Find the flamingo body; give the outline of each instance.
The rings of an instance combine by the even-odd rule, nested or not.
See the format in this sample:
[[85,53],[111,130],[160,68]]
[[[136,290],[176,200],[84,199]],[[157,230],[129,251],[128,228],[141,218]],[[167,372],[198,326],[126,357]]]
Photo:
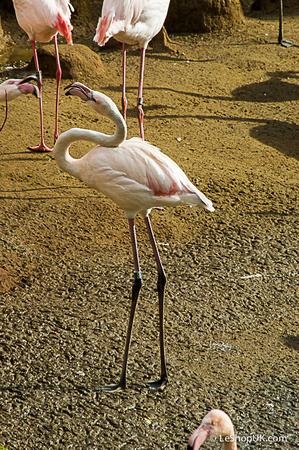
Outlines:
[[212,204],[190,181],[178,165],[155,147],[139,138],[132,138],[123,142],[117,147],[105,147],[97,146],[80,159],[80,163],[76,161],[77,176],[89,186],[101,192],[117,204],[120,208],[124,210],[127,218],[135,217],[140,212],[145,217],[153,207],[184,205],[202,206],[213,212]]
[[161,29],[166,17],[169,5],[169,0],[127,0],[123,1],[115,0],[104,0],[102,11],[102,15],[99,20],[94,40],[102,47],[112,37],[119,41],[130,45],[137,44],[142,48],[147,48],[149,42]]
[[[127,218],[135,217],[140,211],[145,218],[151,208],[162,206],[179,205],[183,204],[203,207],[210,211],[214,210],[212,204],[189,180],[185,174],[175,162],[157,148],[139,138],[126,139],[126,125],[116,106],[108,96],[89,89],[79,83],[73,83],[71,93],[82,98],[86,95],[85,99],[96,112],[106,115],[114,121],[117,127],[117,133],[111,136],[89,130],[75,129],[68,130],[60,136],[54,149],[54,156],[62,169],[82,180],[89,186],[103,193],[124,210]],[[99,140],[101,144],[95,147],[80,159],[73,159],[69,154],[69,147],[72,142],[80,139],[89,140],[95,142]],[[83,95],[81,89],[85,89]]]
[[[108,392],[126,388],[126,373],[127,361],[134,316],[139,293],[142,283],[134,220],[136,214],[141,213],[144,218],[156,262],[158,273],[157,287],[159,299],[159,331],[161,366],[161,378],[157,381],[148,382],[147,386],[154,390],[161,389],[167,384],[167,375],[164,348],[163,314],[164,292],[166,278],[150,223],[149,216],[151,208],[162,206],[183,204],[200,206],[210,211],[214,211],[212,204],[189,180],[177,164],[155,147],[139,138],[126,139],[127,130],[125,121],[112,100],[104,94],[91,90],[80,83],[73,83],[66,94],[75,95],[87,102],[97,113],[107,116],[116,124],[116,132],[112,135],[107,135],[96,131],[73,128],[61,134],[57,140],[53,150],[53,155],[61,169],[85,182],[89,186],[103,193],[123,209],[128,219],[134,263],[134,282],[132,292],[132,302],[124,356],[122,372],[119,383],[102,388]],[[97,145],[80,159],[73,159],[68,151],[72,143],[79,140],[93,141]]]
[[189,439],[187,450],[198,450],[201,446],[205,440],[210,439],[214,440],[221,437],[221,440],[224,444],[224,450],[237,450],[236,437],[235,438],[234,428],[230,418],[226,413],[222,411],[217,409],[213,409],[204,417],[201,424],[192,434]]
[[58,32],[65,37],[68,43],[72,43],[72,27],[70,22],[71,12],[71,7],[68,0],[40,0],[36,1],[20,0],[13,0],[17,19],[20,26],[27,34],[30,40],[45,43],[50,41]]

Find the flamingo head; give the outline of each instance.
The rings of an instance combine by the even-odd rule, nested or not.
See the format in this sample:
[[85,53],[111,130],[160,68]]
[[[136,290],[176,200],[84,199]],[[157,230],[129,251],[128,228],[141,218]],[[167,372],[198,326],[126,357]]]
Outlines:
[[197,450],[201,445],[207,438],[213,439],[215,440],[221,436],[226,441],[232,442],[234,439],[234,432],[233,425],[228,415],[222,411],[217,409],[213,409],[204,417],[202,421],[200,426],[193,432],[189,439],[187,450]]
[[29,82],[34,80],[37,84],[40,89],[42,85],[42,84],[40,80],[36,77],[31,75],[32,76],[28,76],[23,79],[18,81],[17,86],[19,90],[22,94],[28,94],[28,93],[32,94],[38,98],[39,96],[39,89],[34,85]]
[[5,101],[5,93],[7,96],[7,101],[11,101],[23,94],[32,94],[38,98],[39,96],[39,92],[38,88],[34,85],[29,82],[32,81],[36,81],[39,86],[41,86],[41,84],[37,77],[33,76],[29,76],[22,79],[10,79],[1,84],[0,89],[3,97],[2,101]]
[[80,82],[76,82],[64,88],[67,89],[66,95],[74,95],[89,103],[90,106],[98,113],[104,116],[110,116],[111,110],[119,114],[119,112],[115,104],[109,97],[104,94],[97,91],[92,90]]

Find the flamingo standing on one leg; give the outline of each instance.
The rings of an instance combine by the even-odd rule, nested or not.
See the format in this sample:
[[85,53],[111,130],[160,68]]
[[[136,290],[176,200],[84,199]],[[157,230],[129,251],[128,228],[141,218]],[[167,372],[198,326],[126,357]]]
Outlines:
[[137,113],[140,129],[141,138],[144,139],[143,118],[144,114],[142,109],[143,99],[142,95],[143,89],[144,66],[145,60],[145,52],[148,45],[151,40],[161,29],[165,21],[170,1],[171,0],[104,0],[102,8],[102,15],[99,20],[94,41],[103,46],[112,36],[118,41],[123,43],[123,75],[122,98],[123,114],[126,121],[127,100],[125,92],[126,76],[126,44],[132,45],[139,44],[141,52],[140,60],[139,81],[137,107]]
[[7,119],[8,106],[8,102],[13,100],[23,94],[32,94],[39,98],[39,92],[36,86],[30,83],[29,81],[36,81],[39,85],[39,80],[33,76],[29,76],[22,79],[10,79],[3,82],[0,86],[0,103],[6,102],[6,111],[4,121],[0,128],[1,132],[3,128]]
[[[114,135],[107,135],[96,131],[73,128],[61,134],[55,144],[53,154],[60,168],[83,181],[89,186],[101,192],[114,201],[118,206],[124,210],[129,224],[134,263],[134,282],[132,292],[132,302],[121,377],[119,383],[102,388],[107,391],[111,391],[126,388],[126,367],[135,310],[140,289],[142,284],[137,245],[134,218],[139,213],[143,216],[153,250],[158,272],[159,317],[161,369],[161,377],[159,381],[150,382],[146,385],[152,389],[163,388],[167,382],[167,375],[164,348],[163,314],[164,292],[166,278],[150,223],[149,214],[152,208],[164,206],[187,205],[201,206],[209,211],[214,211],[212,204],[189,180],[179,166],[157,148],[139,138],[126,139],[126,123],[116,106],[110,98],[101,93],[91,90],[80,83],[73,83],[69,88],[66,95],[75,95],[85,101],[97,112],[110,118],[116,124],[116,131]],[[85,140],[99,144],[80,159],[73,159],[69,153],[69,148],[74,141]]]
[[198,450],[201,445],[205,440],[209,438],[214,440],[221,437],[221,442],[225,443],[223,445],[224,450],[237,450],[236,438],[233,425],[228,415],[222,411],[217,409],[213,409],[204,417],[201,424],[192,434],[189,439],[187,449],[190,450]]
[[54,143],[58,136],[58,116],[59,90],[62,73],[60,64],[57,39],[58,32],[65,37],[68,43],[72,44],[72,27],[70,23],[71,12],[72,8],[68,0],[13,0],[17,20],[21,28],[27,33],[32,45],[36,70],[40,81],[39,89],[40,93],[39,101],[40,105],[41,142],[38,146],[30,147],[31,150],[38,151],[51,151],[52,149],[46,146],[44,139],[43,112],[42,101],[42,79],[35,43],[40,42],[44,43],[49,41],[53,38],[55,49],[56,63],[57,67],[56,74],[56,99],[55,120]]

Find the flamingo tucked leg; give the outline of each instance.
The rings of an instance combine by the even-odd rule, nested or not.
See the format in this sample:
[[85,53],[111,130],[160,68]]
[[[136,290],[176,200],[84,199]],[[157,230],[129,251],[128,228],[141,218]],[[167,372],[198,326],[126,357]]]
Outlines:
[[39,68],[39,64],[38,59],[35,42],[33,39],[31,42],[33,50],[35,65],[36,69],[37,77],[39,81],[38,85],[39,93],[39,97],[40,117],[41,137],[41,141],[39,145],[34,147],[29,147],[30,150],[35,151],[51,151],[52,149],[46,146],[44,139],[44,133],[43,116],[42,95],[42,76],[41,72]]
[[128,354],[129,350],[132,330],[134,317],[138,298],[139,294],[142,284],[142,280],[139,261],[136,234],[134,217],[130,219],[128,219],[130,232],[134,263],[134,281],[132,291],[132,301],[126,340],[124,357],[123,362],[122,371],[119,383],[106,386],[101,389],[106,392],[111,392],[122,389],[125,389],[126,385],[126,374]]
[[166,281],[166,277],[159,254],[155,238],[152,229],[150,221],[149,216],[146,216],[144,220],[147,228],[148,233],[152,247],[158,271],[158,279],[157,286],[159,301],[159,333],[160,347],[161,369],[161,376],[160,380],[148,382],[147,385],[151,390],[163,389],[168,382],[166,366],[164,344],[164,327],[163,323],[164,315],[164,293]]

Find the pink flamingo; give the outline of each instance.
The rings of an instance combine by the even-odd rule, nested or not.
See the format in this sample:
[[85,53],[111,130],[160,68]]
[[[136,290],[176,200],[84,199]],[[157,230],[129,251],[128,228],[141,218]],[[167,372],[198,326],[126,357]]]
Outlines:
[[[132,292],[132,301],[121,376],[119,383],[104,387],[105,392],[126,388],[126,370],[133,320],[138,297],[142,282],[138,253],[134,218],[139,213],[143,216],[153,251],[158,271],[158,280],[157,285],[159,301],[159,328],[161,367],[161,380],[147,383],[148,388],[155,390],[164,387],[167,382],[167,377],[164,347],[163,314],[164,292],[166,278],[150,222],[149,215],[151,209],[157,207],[181,205],[191,205],[203,207],[209,211],[214,211],[212,204],[189,180],[177,164],[155,147],[139,138],[126,139],[127,128],[123,117],[112,100],[103,94],[92,90],[78,82],[69,86],[66,95],[75,95],[85,101],[98,113],[111,119],[116,124],[116,132],[112,135],[107,135],[96,131],[74,128],[62,133],[57,140],[53,150],[53,155],[61,169],[85,182],[89,186],[101,192],[114,201],[119,207],[123,209],[128,220],[134,263],[134,280]],[[69,148],[72,143],[79,140],[93,141],[97,145],[80,159],[73,159],[69,153]]]
[[125,90],[126,80],[126,44],[133,45],[138,44],[141,50],[137,107],[137,113],[140,129],[141,138],[144,139],[143,120],[144,113],[142,108],[143,100],[142,96],[143,88],[145,53],[147,47],[152,38],[161,30],[167,14],[170,0],[104,0],[102,8],[102,15],[99,19],[94,40],[102,47],[112,36],[118,41],[123,43],[122,49],[123,57],[123,75],[122,98],[122,103],[124,119],[126,120],[127,102]]
[[222,411],[217,409],[213,409],[204,417],[201,424],[192,434],[189,439],[188,444],[188,450],[198,450],[201,445],[205,440],[209,438],[214,440],[218,438],[224,443],[224,450],[237,450],[236,437],[235,438],[234,428],[230,418],[226,413]]
[[39,80],[33,76],[29,76],[23,79],[10,79],[3,82],[0,86],[0,103],[6,102],[6,110],[4,122],[0,128],[0,132],[4,126],[7,119],[7,115],[8,107],[7,103],[15,99],[23,94],[32,94],[39,98],[39,92],[36,86],[30,83],[29,81],[36,81],[39,85]]
[[72,44],[72,27],[70,23],[71,12],[72,8],[68,0],[13,0],[17,20],[21,28],[27,33],[32,45],[36,70],[40,83],[39,88],[40,94],[39,98],[40,110],[41,141],[39,145],[34,147],[29,148],[34,151],[51,151],[51,148],[47,147],[44,140],[43,110],[42,103],[42,79],[35,43],[40,42],[44,43],[49,41],[53,38],[54,43],[57,69],[56,72],[56,101],[55,120],[54,143],[58,136],[58,116],[59,90],[62,73],[60,64],[57,39],[58,32],[65,37],[68,43]]

